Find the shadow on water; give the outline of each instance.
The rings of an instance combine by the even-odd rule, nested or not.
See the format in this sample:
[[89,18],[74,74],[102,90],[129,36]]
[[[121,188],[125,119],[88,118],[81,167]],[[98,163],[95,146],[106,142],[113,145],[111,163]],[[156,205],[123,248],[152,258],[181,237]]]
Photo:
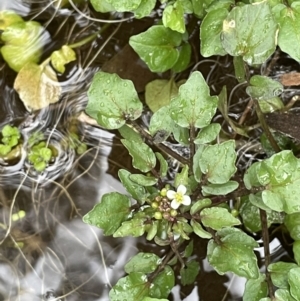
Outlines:
[[[49,107],[33,113],[28,113],[12,87],[16,74],[1,60],[0,79],[1,94],[0,127],[8,123],[18,126],[22,129],[25,154],[27,138],[34,132],[41,131],[56,144],[59,154],[54,163],[42,174],[35,173],[23,154],[20,162],[11,166],[0,166],[0,226],[0,301],[68,300],[107,301],[109,290],[124,273],[123,268],[128,259],[140,250],[153,251],[161,255],[165,252],[150,244],[145,245],[145,240],[132,238],[118,239],[103,236],[101,231],[82,222],[82,216],[96,204],[103,194],[112,191],[125,191],[115,176],[119,168],[130,168],[131,160],[120,144],[118,136],[90,125],[78,117],[88,103],[86,93],[94,73],[101,68],[108,72],[116,72],[122,77],[132,79],[138,92],[143,92],[145,84],[154,79],[154,75],[147,70],[127,44],[129,36],[144,30],[153,23],[153,18],[145,21],[134,21],[124,23],[116,34],[110,37],[119,24],[114,24],[94,41],[76,50],[77,61],[68,65],[66,75],[58,76],[63,89],[60,102]],[[64,44],[73,43],[97,31],[102,24],[92,21],[70,8],[56,10],[50,1],[37,1],[1,0],[0,9],[12,9],[27,20],[32,19],[42,23],[47,31],[47,41],[44,51],[44,57]],[[202,268],[195,285],[182,288],[178,285],[173,289],[170,299],[176,301],[182,300],[191,301],[197,300],[210,301],[241,300],[245,280],[229,275],[219,276],[209,265],[206,260],[206,243],[197,240],[198,257],[202,262]],[[195,67],[203,73],[209,83],[213,94],[217,94],[224,85],[235,91],[229,98],[232,117],[239,114],[247,104],[247,100],[234,80],[232,62],[227,58],[203,60]],[[255,137],[248,143],[241,143],[238,165],[242,170],[254,160],[257,155],[258,143]],[[88,145],[87,151],[79,156],[63,142],[68,136],[70,128],[75,126],[81,139]],[[84,3],[79,9],[92,18],[104,17],[91,11]],[[25,210],[26,216],[16,221],[11,219],[12,214]],[[277,243],[273,249],[277,257],[283,256],[284,252]],[[223,122],[221,116],[215,116],[216,121]],[[108,42],[101,52],[98,51],[107,40]],[[194,63],[198,61],[198,55],[194,55]]]

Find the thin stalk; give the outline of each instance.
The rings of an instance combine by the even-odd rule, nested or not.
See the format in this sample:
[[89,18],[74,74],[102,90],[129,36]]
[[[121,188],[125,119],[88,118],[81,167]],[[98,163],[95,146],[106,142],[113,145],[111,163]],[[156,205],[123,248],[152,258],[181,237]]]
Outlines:
[[95,39],[98,35],[99,34],[103,33],[111,24],[106,24],[102,26],[100,30],[85,38],[80,41],[77,42],[69,45],[68,46],[73,49],[76,48],[80,47]]
[[146,131],[135,121],[131,121],[132,126],[150,143],[148,144],[154,145],[161,151],[166,154],[172,157],[181,163],[184,164],[188,165],[189,164],[188,160],[187,160],[181,156],[164,145],[160,143],[161,144],[155,144],[154,141],[153,137]]
[[190,152],[190,171],[192,171],[193,165],[193,158],[195,154],[195,146],[194,142],[195,138],[195,127],[193,125],[190,127],[189,134],[190,138],[189,136]]
[[261,110],[257,99],[253,99],[254,104],[258,118],[263,129],[266,135],[266,136],[275,152],[279,152],[281,151],[269,128],[266,122],[264,115]]
[[269,237],[267,219],[267,215],[265,210],[260,209],[260,217],[262,229],[263,242],[264,246],[265,261],[266,273],[265,271],[266,277],[266,279],[268,287],[269,295],[272,300],[275,298],[274,293],[273,286],[268,268],[271,262],[270,256],[269,241]]

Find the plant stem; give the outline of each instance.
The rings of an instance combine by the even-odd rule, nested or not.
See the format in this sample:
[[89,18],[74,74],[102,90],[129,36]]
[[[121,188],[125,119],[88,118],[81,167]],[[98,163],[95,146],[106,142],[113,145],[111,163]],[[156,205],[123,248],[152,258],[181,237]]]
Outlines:
[[181,268],[182,270],[185,266],[185,264],[177,249],[177,247],[175,243],[174,242],[173,240],[170,244],[171,247],[176,256],[180,262],[181,264]]
[[172,157],[181,163],[184,164],[188,165],[188,160],[187,160],[181,156],[164,145],[160,143],[161,144],[155,144],[154,141],[153,137],[146,131],[135,121],[131,121],[132,126],[147,140],[149,144],[154,145],[161,151],[168,155]]
[[108,23],[104,25],[103,25],[100,30],[85,38],[80,41],[73,44],[67,45],[71,48],[77,48],[82,46],[93,40],[97,37],[98,34],[100,34],[106,30],[106,29],[112,24]]
[[164,259],[163,260],[162,262],[157,268],[148,278],[148,282],[150,282],[151,283],[164,268],[170,260],[174,254],[173,250],[171,249]]
[[275,152],[279,152],[281,151],[269,128],[267,124],[264,116],[261,110],[257,99],[253,99],[257,115],[262,127],[266,135],[266,136]]
[[269,292],[269,296],[273,301],[274,297],[274,293],[273,286],[268,268],[271,262],[270,259],[269,239],[268,227],[267,222],[267,215],[265,210],[260,209],[260,217],[262,229],[263,242],[264,246],[265,262],[265,266],[266,270],[265,275],[266,273],[266,279],[268,287]]
[[152,173],[154,177],[158,179],[158,183],[159,189],[162,189],[164,185],[162,181],[159,173],[153,168],[152,170],[151,168],[151,173]]
[[195,154],[195,146],[194,142],[195,138],[195,127],[192,125],[190,128],[189,134],[190,138],[189,136],[190,150],[190,171],[192,171],[193,165],[193,158]]

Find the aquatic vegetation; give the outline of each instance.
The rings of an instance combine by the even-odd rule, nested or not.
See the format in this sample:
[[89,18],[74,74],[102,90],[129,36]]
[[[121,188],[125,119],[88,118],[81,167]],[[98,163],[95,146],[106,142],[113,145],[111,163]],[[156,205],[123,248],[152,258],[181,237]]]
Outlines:
[[[104,194],[98,204],[83,217],[83,222],[102,229],[103,234],[115,238],[144,236],[148,242],[162,248],[164,253],[140,252],[131,258],[124,267],[126,274],[113,285],[109,293],[110,300],[166,301],[177,281],[184,286],[194,284],[200,272],[199,250],[193,246],[199,241],[205,242],[207,259],[212,268],[220,275],[230,272],[247,279],[242,300],[257,301],[271,301],[300,300],[298,281],[300,274],[299,196],[300,162],[296,147],[289,149],[290,141],[273,135],[264,114],[287,109],[281,97],[285,89],[282,83],[270,76],[278,51],[283,51],[296,61],[300,60],[297,44],[300,18],[298,1],[236,1],[156,0],[90,0],[94,10],[100,13],[110,13],[111,18],[129,12],[137,19],[147,17],[158,7],[160,20],[144,31],[129,37],[129,44],[152,73],[164,73],[164,77],[149,82],[145,88],[145,102],[142,101],[133,81],[123,78],[117,74],[102,71],[96,72],[87,92],[88,100],[85,111],[102,129],[119,131],[121,142],[131,158],[131,169],[120,168],[117,175],[127,193],[117,191]],[[43,27],[35,21],[25,21],[16,14],[7,11],[0,15],[1,40],[5,44],[1,48],[2,56],[9,66],[18,73],[14,85],[28,111],[38,110],[60,100],[61,88],[56,76],[65,72],[65,66],[77,59],[73,49],[93,40],[100,31],[72,45],[64,45],[40,63],[42,45],[39,37]],[[226,84],[219,90],[207,84],[207,79],[215,70],[210,71],[208,76],[197,70],[201,61],[192,65],[192,57],[197,48],[193,46],[194,32],[198,31],[201,57],[226,56],[232,59],[236,81],[250,100],[248,107],[237,122],[229,112],[231,93],[228,97]],[[238,160],[238,135],[248,139],[250,132],[258,127],[245,125],[242,118],[253,108],[264,134],[261,144],[265,154],[239,170]],[[293,240],[294,263],[270,262],[269,239],[271,229],[284,229]],[[36,171],[43,172],[56,156],[52,144],[37,133],[28,143],[28,160]],[[0,154],[4,156],[20,143],[20,132],[14,127],[3,127]],[[88,146],[71,131],[67,144],[80,155],[86,152]],[[33,32],[36,38],[30,53],[20,61],[9,55],[15,51],[21,53],[20,47],[28,47],[27,39]],[[261,271],[255,251],[259,244],[254,238],[257,233],[261,235],[265,253],[264,272]],[[222,117],[222,122],[214,118],[218,111]],[[175,161],[178,167],[175,173],[172,165]],[[152,117],[143,119],[145,113]]]

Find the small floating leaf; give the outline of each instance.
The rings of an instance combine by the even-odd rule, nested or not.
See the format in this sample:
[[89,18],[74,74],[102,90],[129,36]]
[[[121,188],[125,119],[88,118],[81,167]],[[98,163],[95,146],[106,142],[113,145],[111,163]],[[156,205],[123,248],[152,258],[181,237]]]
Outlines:
[[68,46],[67,45],[63,45],[61,49],[57,51],[54,51],[51,55],[51,61],[52,65],[57,72],[64,73],[65,71],[65,65],[72,61],[76,60],[76,54],[74,50]]
[[22,18],[17,14],[13,11],[7,10],[2,10],[4,11],[0,11],[0,30],[4,30],[9,26],[15,23],[22,22],[24,22]]
[[27,110],[31,112],[32,111],[39,110],[46,107],[50,104],[58,102],[61,92],[61,88],[59,84],[55,73],[51,67],[47,64],[35,65],[37,64],[29,62],[20,71],[17,76],[14,84],[14,88],[18,93]]
[[14,23],[7,27],[1,36],[2,41],[6,44],[1,48],[1,52],[4,59],[12,69],[18,72],[28,63],[38,63],[42,52],[43,43],[42,34],[44,30],[42,26],[38,22],[33,21],[21,22]]

